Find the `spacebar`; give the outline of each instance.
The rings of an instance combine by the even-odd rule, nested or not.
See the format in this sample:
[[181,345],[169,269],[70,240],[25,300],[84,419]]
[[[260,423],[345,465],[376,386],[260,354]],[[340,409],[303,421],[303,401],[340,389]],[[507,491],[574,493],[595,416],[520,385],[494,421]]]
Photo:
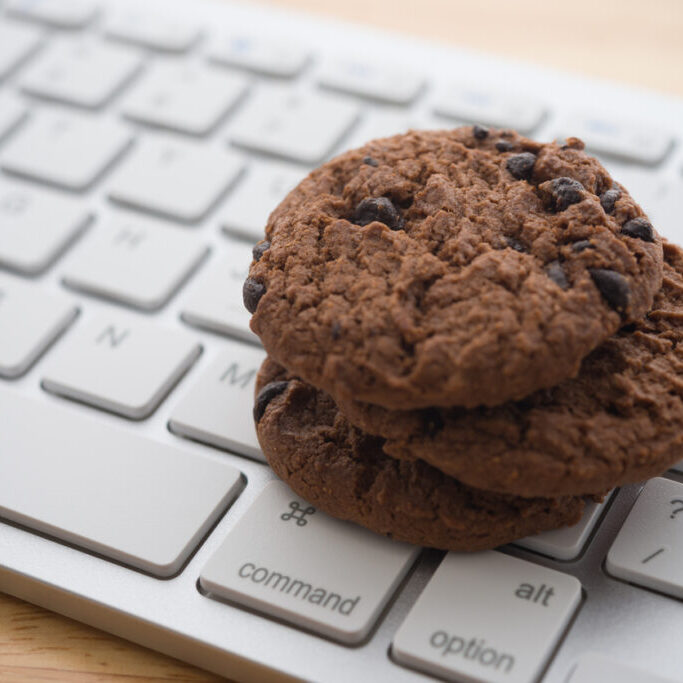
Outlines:
[[216,455],[186,451],[141,437],[56,404],[20,396],[0,388],[0,517],[158,576],[169,576],[177,572],[214,522],[236,495],[240,485],[240,473]]

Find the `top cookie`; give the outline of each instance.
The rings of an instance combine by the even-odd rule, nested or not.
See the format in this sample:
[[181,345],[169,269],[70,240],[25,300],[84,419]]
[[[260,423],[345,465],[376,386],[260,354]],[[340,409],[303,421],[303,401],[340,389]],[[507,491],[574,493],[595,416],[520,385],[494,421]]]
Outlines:
[[584,153],[581,141],[571,138],[566,145],[536,143],[509,131],[488,130],[476,126],[447,131],[415,132],[375,141],[324,164],[300,183],[271,215],[244,288],[245,305],[253,314],[251,325],[272,358],[337,399],[358,400],[398,409],[459,405],[467,407],[495,405],[553,385],[577,373],[582,358],[625,323],[645,315],[662,281],[662,248],[660,239],[627,191],[614,183],[600,163]]

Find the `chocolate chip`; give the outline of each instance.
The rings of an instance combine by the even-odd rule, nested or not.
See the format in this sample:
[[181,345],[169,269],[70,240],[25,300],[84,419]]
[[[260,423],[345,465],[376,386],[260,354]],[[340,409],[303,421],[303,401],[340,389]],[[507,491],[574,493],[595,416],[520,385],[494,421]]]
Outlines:
[[549,278],[558,285],[561,289],[565,290],[569,289],[570,285],[563,268],[559,261],[553,261],[546,266],[546,272]]
[[271,247],[271,243],[268,241],[262,241],[253,247],[252,254],[254,261],[259,261],[265,252]]
[[508,247],[512,248],[512,249],[521,253],[526,253],[529,251],[524,244],[519,240],[513,237],[504,237]]
[[643,217],[637,217],[626,222],[622,227],[621,233],[633,238],[637,238],[647,242],[654,242],[654,231],[652,225]]
[[444,420],[440,412],[437,408],[429,408],[423,411],[423,429],[426,436],[430,437],[434,437],[442,430],[445,425]]
[[497,151],[502,152],[507,152],[513,149],[514,145],[510,142],[504,140],[500,140],[495,143],[495,147]]
[[595,246],[588,240],[581,240],[573,243],[571,247],[572,251],[576,253],[580,253],[588,249],[595,249]]
[[243,287],[243,302],[245,307],[250,313],[254,313],[262,296],[266,293],[266,286],[253,278],[249,277],[245,281]]
[[619,330],[620,333],[625,333],[629,334],[634,332],[638,329],[636,328],[638,327],[636,323],[631,323],[621,327]]
[[367,156],[363,158],[362,163],[368,165],[375,167],[379,167],[379,162],[373,158],[369,156]]
[[260,390],[255,400],[253,411],[254,422],[258,423],[263,416],[267,407],[271,400],[286,390],[289,383],[288,381],[275,381],[267,384]]
[[621,194],[620,190],[613,188],[604,192],[600,197],[600,202],[603,209],[607,214],[611,214],[614,209],[616,201],[620,198]]
[[620,274],[614,271],[606,269],[590,269],[589,272],[595,284],[604,298],[610,306],[619,312],[624,312],[628,305],[630,297],[630,290],[628,282],[626,278]]
[[364,226],[374,221],[378,221],[386,225],[393,230],[399,230],[403,228],[404,222],[394,204],[387,197],[380,197],[378,198],[367,198],[362,200],[356,207],[353,218],[353,222],[358,225]]
[[585,190],[584,186],[580,182],[568,177],[560,177],[542,184],[539,189],[545,200],[548,206],[551,210],[561,212],[573,204],[581,202],[584,196]]
[[338,340],[341,335],[341,329],[342,331],[341,325],[338,321],[334,321],[332,324],[331,329],[331,335],[333,340]]
[[485,127],[478,125],[473,125],[473,134],[476,139],[481,140],[486,139],[489,134],[489,129]]
[[531,177],[536,159],[535,155],[529,152],[524,152],[510,157],[507,159],[506,166],[507,170],[517,179],[522,180],[529,180]]

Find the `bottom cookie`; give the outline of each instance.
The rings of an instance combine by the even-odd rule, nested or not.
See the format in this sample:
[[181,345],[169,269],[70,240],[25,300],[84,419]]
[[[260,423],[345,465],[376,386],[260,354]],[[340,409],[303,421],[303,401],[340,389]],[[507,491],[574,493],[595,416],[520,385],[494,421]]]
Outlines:
[[383,440],[366,434],[351,426],[326,394],[290,375],[268,358],[262,366],[257,382],[257,397],[254,411],[259,441],[271,467],[296,493],[330,515],[357,523],[373,531],[401,541],[448,550],[475,551],[492,548],[525,536],[578,522],[586,502],[581,497],[527,498],[491,493],[469,487],[420,460],[400,461],[385,455],[382,449]]

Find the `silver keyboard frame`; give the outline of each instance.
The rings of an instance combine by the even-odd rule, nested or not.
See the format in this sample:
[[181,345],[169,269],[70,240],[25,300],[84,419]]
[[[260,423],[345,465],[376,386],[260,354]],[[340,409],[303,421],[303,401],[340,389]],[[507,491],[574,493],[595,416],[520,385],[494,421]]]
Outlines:
[[[302,679],[320,681],[372,680],[393,682],[432,679],[391,661],[391,639],[443,555],[437,551],[424,551],[364,643],[349,648],[257,613],[205,597],[198,588],[199,571],[273,475],[264,464],[178,438],[167,430],[167,421],[177,402],[222,349],[221,337],[190,328],[205,349],[200,359],[151,418],[134,423],[50,395],[40,389],[41,361],[19,380],[4,383],[18,393],[58,403],[161,441],[229,461],[244,474],[246,487],[176,577],[161,580],[8,523],[0,523],[0,590],[223,675],[240,680]],[[428,103],[434,84],[463,76],[490,83],[492,88],[534,93],[554,111],[566,111],[568,101],[580,102],[583,109],[598,106],[606,113],[646,121],[669,128],[680,142],[656,173],[671,177],[682,172],[680,143],[683,139],[683,100],[522,64],[350,25],[255,5],[242,5],[222,0],[146,0],[150,12],[161,11],[227,31],[258,26],[262,35],[278,35],[308,45],[318,53],[343,52],[352,37],[354,46],[364,45],[367,58],[405,62],[408,54],[415,69],[429,75],[431,86],[419,101],[418,110]],[[683,680],[683,602],[609,577],[604,570],[605,555],[638,493],[639,486],[629,486],[614,496],[586,552],[575,562],[559,562],[510,546],[503,551],[576,576],[585,589],[582,605],[542,679],[548,683],[563,683],[580,655],[590,650],[674,680]],[[60,284],[60,261],[38,280],[49,290],[57,290],[81,307],[81,320],[99,311],[120,310],[117,306],[65,290]],[[186,293],[183,289],[160,313],[131,315],[176,326]],[[219,212],[214,210],[204,224],[191,228],[219,254],[225,242],[214,221]],[[98,216],[107,214],[113,207],[104,197],[107,177],[82,197]],[[562,133],[561,119],[551,115],[534,134],[541,140]],[[231,117],[218,130],[197,144],[224,144]],[[100,0],[100,6],[138,7],[140,0]],[[98,116],[119,117],[117,100]],[[297,87],[309,87],[312,68],[299,78]],[[189,59],[201,59],[201,46]]]

